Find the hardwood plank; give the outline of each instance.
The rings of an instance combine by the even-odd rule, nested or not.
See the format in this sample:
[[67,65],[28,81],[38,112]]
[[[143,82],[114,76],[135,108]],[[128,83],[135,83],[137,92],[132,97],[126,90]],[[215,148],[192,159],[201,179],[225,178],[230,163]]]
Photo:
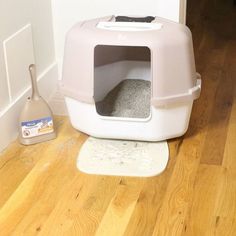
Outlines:
[[[228,124],[232,107],[234,90],[235,83],[234,79],[235,73],[232,73],[232,69],[235,65],[235,60],[232,60],[232,58],[236,57],[236,53],[235,46],[231,43],[227,43],[227,49],[225,55],[225,61],[223,65],[218,68],[220,75],[220,81],[215,95],[213,109],[209,123],[208,128],[206,139],[203,149],[201,161],[202,164],[221,165],[223,160],[224,151],[226,139],[228,128]],[[217,139],[213,139],[212,137],[217,137]]]
[[[53,141],[51,141],[35,145],[29,146],[25,146],[21,145],[18,141],[16,141],[10,145],[8,149],[7,149],[0,154],[0,209],[6,201],[11,195],[17,187],[23,180],[41,158],[42,157],[42,153],[35,150],[41,149],[44,150],[51,145],[52,145]],[[56,129],[61,132],[62,117],[56,117],[55,120]]]
[[196,181],[194,185],[193,196],[192,205],[191,203],[189,215],[186,220],[183,232],[183,235],[190,236],[198,235],[207,236],[214,235],[216,224],[216,213],[217,207],[219,203],[219,194],[221,190],[222,186],[221,182],[224,170],[224,168],[220,166],[209,165],[205,165],[201,164],[198,169],[196,177]]
[[94,235],[103,216],[110,202],[116,191],[117,187],[121,181],[121,177],[110,177],[81,174],[82,175],[77,177],[71,182],[70,186],[64,194],[64,195],[58,203],[53,211],[50,215],[47,221],[41,228],[40,235],[44,236],[45,235]]
[[236,228],[236,222],[235,218],[223,217],[216,217],[216,221],[215,219],[216,225],[214,233],[214,236],[235,236]]
[[[166,235],[180,235],[182,231],[184,221],[188,207],[189,198],[191,194],[192,183],[194,179],[196,170],[199,160],[199,155],[198,151],[196,147],[192,146],[191,148],[191,152],[189,151],[179,156],[175,166],[168,186],[165,194],[164,199],[156,220],[156,224],[154,230],[153,235],[159,235],[157,236]],[[183,146],[185,145],[184,142],[182,148],[186,149]],[[186,144],[189,145],[190,143]]]
[[123,178],[118,187],[114,197],[112,198],[103,218],[96,233],[97,236],[116,235],[116,236],[123,235],[126,228],[130,219],[138,199],[145,180],[144,178],[136,179],[138,178]]
[[217,212],[217,216],[222,217],[231,218],[236,218],[236,144],[236,90],[235,88],[234,98],[234,102],[228,129],[228,133],[226,143],[223,161],[222,165],[225,169],[224,175],[222,179],[223,183],[223,185],[221,193],[221,199]]
[[44,150],[39,145],[32,154],[35,152],[41,153],[42,157],[22,182],[4,205],[0,211],[0,230],[1,234],[9,235],[15,231],[26,232],[31,231],[34,226],[38,224],[42,224],[49,214],[54,208],[55,204],[63,193],[64,187],[70,183],[68,180],[78,173],[75,166],[75,158],[80,147],[86,138],[86,135],[81,136],[79,132],[73,131],[68,121],[64,125],[64,129],[54,145],[46,146]]

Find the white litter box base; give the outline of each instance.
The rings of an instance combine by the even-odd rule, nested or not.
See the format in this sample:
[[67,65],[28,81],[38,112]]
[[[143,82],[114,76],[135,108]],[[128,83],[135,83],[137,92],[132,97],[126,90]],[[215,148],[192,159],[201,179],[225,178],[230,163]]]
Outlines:
[[181,104],[176,104],[172,106],[164,108],[156,108],[152,105],[150,117],[143,119],[133,118],[115,117],[101,116],[97,113],[95,104],[84,103],[68,97],[65,97],[66,102],[71,123],[74,128],[94,137],[108,139],[130,140],[147,141],[160,141],[181,136],[185,133],[188,127],[193,101]]
[[83,145],[78,156],[77,162],[77,166],[80,171],[90,174],[104,175],[121,176],[149,177],[158,175],[164,171],[166,167],[168,162],[169,154],[168,145],[166,141],[162,142],[148,142],[126,141],[117,140],[99,139],[94,138],[90,137]]

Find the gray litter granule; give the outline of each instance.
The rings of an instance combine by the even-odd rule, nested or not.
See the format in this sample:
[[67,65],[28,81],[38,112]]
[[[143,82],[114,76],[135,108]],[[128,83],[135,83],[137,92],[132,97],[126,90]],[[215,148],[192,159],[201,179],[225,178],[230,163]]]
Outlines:
[[150,112],[151,87],[151,82],[143,80],[135,79],[127,79],[118,84],[115,88],[110,91],[102,101],[96,102],[96,108],[99,115],[106,116],[120,117],[137,118],[146,118],[149,116]]

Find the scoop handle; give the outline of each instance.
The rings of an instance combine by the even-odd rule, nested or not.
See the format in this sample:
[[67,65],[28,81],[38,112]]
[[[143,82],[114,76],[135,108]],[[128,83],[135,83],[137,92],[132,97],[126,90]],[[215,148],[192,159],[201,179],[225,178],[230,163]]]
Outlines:
[[35,64],[31,64],[29,67],[30,77],[31,77],[32,91],[31,99],[34,100],[36,100],[40,98],[40,95],[38,89],[36,75],[36,68]]

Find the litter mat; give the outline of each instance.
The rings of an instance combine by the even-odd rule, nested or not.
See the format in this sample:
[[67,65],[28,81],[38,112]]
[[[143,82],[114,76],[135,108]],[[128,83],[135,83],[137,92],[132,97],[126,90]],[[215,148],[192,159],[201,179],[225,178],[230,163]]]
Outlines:
[[148,142],[128,141],[114,140],[104,139],[100,139],[89,137],[82,147],[79,154],[77,162],[77,166],[80,171],[90,174],[104,175],[125,176],[149,177],[157,175],[163,172],[167,166],[169,154],[168,145],[166,141],[160,142]]

